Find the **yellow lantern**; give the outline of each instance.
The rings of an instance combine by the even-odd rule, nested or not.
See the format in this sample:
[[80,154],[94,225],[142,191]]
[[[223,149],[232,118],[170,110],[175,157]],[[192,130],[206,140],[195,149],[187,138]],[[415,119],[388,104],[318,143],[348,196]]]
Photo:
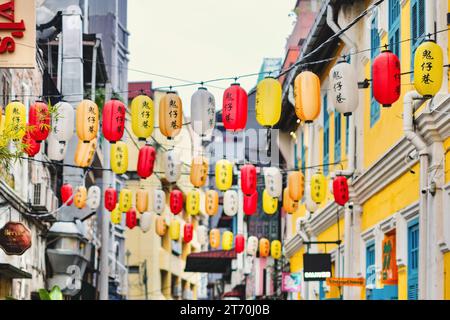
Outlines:
[[188,193],[186,201],[186,210],[189,215],[195,216],[199,214],[200,210],[200,194],[199,190],[192,190]]
[[304,194],[304,176],[302,172],[300,171],[295,171],[297,172],[292,172],[289,174],[288,181],[289,196],[294,202],[298,202],[299,201],[303,198]]
[[169,228],[170,239],[174,241],[178,241],[180,238],[180,223],[179,221],[174,219],[175,220],[172,220],[170,225]]
[[276,198],[272,198],[267,191],[268,190],[264,190],[263,195],[263,210],[266,214],[271,215],[273,215],[277,212],[278,208],[278,199]]
[[141,189],[139,189],[136,194],[136,208],[138,212],[142,213],[147,211],[148,209],[148,194],[147,190]]
[[219,197],[218,192],[214,190],[210,190],[206,192],[205,200],[205,207],[206,213],[210,216],[214,216],[216,215],[218,211]]
[[120,210],[118,204],[115,209],[111,212],[111,221],[113,224],[117,225],[121,224],[122,218],[122,212]]
[[276,241],[272,241],[271,246],[271,250],[270,248],[272,258],[276,260],[277,260],[281,259],[282,253],[282,245],[280,241],[278,240],[274,240]]
[[265,258],[269,256],[270,252],[270,242],[268,239],[262,238],[259,243],[259,254],[261,258]]
[[256,97],[256,104],[255,109],[256,115],[256,119],[259,124],[264,127],[272,127],[278,123],[280,119],[281,115],[282,95],[282,89],[281,85],[279,81],[272,77],[269,77],[259,82],[257,86]]
[[232,232],[228,231],[227,231],[223,233],[222,238],[222,249],[225,251],[229,251],[233,248],[234,236]]
[[426,98],[430,98],[437,94],[442,86],[443,76],[443,52],[441,47],[431,40],[428,40],[424,42],[416,49],[414,63],[414,85],[417,92]]
[[191,169],[190,178],[191,184],[198,188],[202,187],[206,184],[209,166],[208,161],[205,157],[195,157],[192,162]]
[[312,122],[317,119],[320,114],[321,110],[320,82],[319,77],[313,73],[309,71],[303,71],[296,77],[294,85],[295,107],[296,114],[299,119],[308,123]]
[[97,137],[99,126],[99,110],[97,105],[92,101],[88,100],[84,100],[77,106],[76,113],[76,129],[78,137],[81,141],[87,143],[91,141]]
[[157,216],[155,220],[155,232],[156,232],[158,236],[163,237],[166,235],[167,231],[167,225],[163,216]]
[[132,193],[130,190],[126,189],[122,189],[119,195],[119,210],[122,212],[127,212],[131,209],[132,205]]
[[74,196],[74,206],[81,210],[82,209],[86,206],[87,196],[87,189],[84,187],[79,187],[77,190],[77,191]]
[[324,175],[320,173],[317,173],[312,176],[311,181],[311,200],[318,204],[322,203],[325,200],[326,196],[326,179]]
[[21,103],[17,101],[13,101],[6,106],[5,113],[5,131],[11,133],[11,138],[16,141],[21,140],[25,134],[26,130],[26,107]]
[[182,102],[179,96],[174,92],[169,92],[162,97],[159,104],[159,124],[161,133],[169,139],[173,139],[181,132],[182,124]]
[[128,148],[127,144],[122,141],[118,141],[117,143],[113,144],[111,144],[111,168],[113,172],[120,175],[126,173],[128,169]]
[[80,139],[78,142],[76,150],[75,155],[74,163],[78,166],[85,168],[91,166],[95,156],[97,145],[97,139],[93,139],[88,143],[83,143]]
[[289,188],[285,188],[283,194],[283,208],[288,214],[292,214],[296,212],[298,208],[298,202],[293,201],[291,197],[290,196]]
[[145,95],[139,95],[132,100],[131,105],[131,114],[132,128],[133,132],[140,141],[144,141],[152,135],[154,128],[154,104],[151,98]]
[[211,248],[215,249],[219,248],[220,244],[220,230],[216,229],[212,229],[210,232],[210,244]]
[[216,163],[215,173],[216,185],[216,186],[218,190],[222,191],[226,191],[230,189],[232,185],[233,177],[233,165],[227,160],[221,160]]

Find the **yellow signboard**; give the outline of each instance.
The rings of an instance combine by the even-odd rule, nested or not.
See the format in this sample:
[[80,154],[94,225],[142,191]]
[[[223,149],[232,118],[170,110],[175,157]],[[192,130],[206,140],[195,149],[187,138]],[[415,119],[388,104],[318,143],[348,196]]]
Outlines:
[[334,286],[341,287],[345,286],[356,287],[364,287],[365,285],[365,279],[363,278],[327,278],[326,282],[328,286]]

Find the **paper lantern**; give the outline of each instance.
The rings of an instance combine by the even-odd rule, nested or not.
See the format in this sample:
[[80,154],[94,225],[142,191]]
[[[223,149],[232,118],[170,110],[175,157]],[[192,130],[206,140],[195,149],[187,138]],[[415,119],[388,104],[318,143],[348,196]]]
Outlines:
[[295,109],[297,117],[302,121],[307,123],[311,123],[319,117],[321,110],[320,80],[318,76],[313,73],[309,71],[302,71],[295,79],[294,87],[295,105]]
[[117,195],[117,191],[113,188],[110,187],[105,190],[104,199],[105,204],[105,209],[111,212],[116,208],[117,204],[117,200],[118,196]]
[[271,245],[269,240],[264,238],[261,238],[259,242],[259,255],[261,258],[265,258],[269,256],[270,252],[270,247]]
[[126,189],[122,189],[120,192],[119,197],[119,210],[122,212],[127,212],[131,209],[132,205],[132,193],[130,190]]
[[[155,231],[158,236],[163,237],[166,235],[168,227],[164,218],[165,217],[159,216],[157,216],[155,220]],[[170,232],[177,232],[177,230],[173,230]],[[175,225],[174,227],[176,227]]]
[[122,139],[124,132],[125,127],[126,107],[119,99],[114,99],[109,101],[103,106],[102,119],[102,133],[106,140],[113,144]]
[[285,188],[284,192],[283,193],[283,208],[286,213],[291,214],[295,213],[298,209],[299,202],[294,201],[290,196],[289,188]]
[[304,181],[305,181],[303,173],[300,171],[295,171],[297,172],[293,172],[289,173],[288,180],[289,197],[295,202],[298,202],[303,198],[304,194]]
[[272,167],[264,169],[264,172],[265,188],[271,197],[278,198],[282,195],[282,191],[283,191],[282,187],[283,183],[281,171],[278,168]]
[[246,216],[251,216],[255,214],[257,210],[258,198],[258,194],[256,191],[254,194],[250,195],[244,195],[243,198],[243,210]]
[[176,183],[179,179],[181,175],[181,168],[182,164],[180,160],[180,156],[178,151],[173,150],[165,152],[164,155],[164,164],[166,179],[167,179],[169,183]]
[[237,254],[243,253],[245,249],[245,237],[242,235],[237,235],[235,239],[235,250]]
[[224,251],[228,251],[232,250],[233,247],[234,237],[233,233],[229,231],[227,231],[223,233],[222,238],[222,248]]
[[52,116],[52,129],[50,135],[52,137],[57,141],[65,144],[71,140],[73,136],[75,127],[75,113],[74,109],[72,105],[66,102],[60,102],[55,105],[56,112]]
[[47,139],[50,131],[50,121],[51,119],[48,105],[45,102],[38,101],[30,106],[29,111],[29,119],[28,124],[30,127],[30,135],[32,139],[39,143]]
[[85,208],[86,204],[87,196],[87,189],[84,187],[78,187],[76,192],[74,196],[74,203],[75,207],[81,210],[81,209]]
[[200,211],[200,192],[197,190],[192,190],[188,193],[186,203],[186,210],[189,215],[194,216],[198,215]]
[[322,203],[325,199],[326,195],[326,179],[324,175],[320,173],[315,173],[311,178],[311,200],[318,204]]
[[263,211],[268,215],[273,215],[277,212],[278,208],[278,200],[277,198],[273,198],[268,194],[267,190],[264,190],[263,197]]
[[21,140],[25,134],[26,128],[26,107],[21,103],[17,101],[13,101],[6,106],[5,111],[5,131],[10,133],[11,139],[17,141]]
[[247,121],[248,107],[248,97],[247,93],[239,84],[235,83],[224,92],[223,98],[223,102],[222,117],[225,129],[232,131],[240,131],[245,129]]
[[165,192],[162,190],[154,190],[153,199],[153,209],[157,214],[161,214],[164,212],[165,208],[165,203],[166,199]]
[[76,165],[81,167],[84,168],[91,166],[95,156],[97,145],[97,139],[94,139],[87,143],[83,143],[83,141],[79,140],[77,146],[76,152],[75,153],[75,157],[74,161]]
[[200,245],[204,245],[207,244],[208,240],[208,231],[207,227],[203,226],[199,226],[197,229],[197,240]]
[[359,103],[358,81],[356,75],[355,68],[343,60],[335,65],[331,70],[329,75],[330,83],[330,87],[329,89],[331,102],[337,112],[341,113],[347,116],[351,115],[357,108]]
[[378,56],[374,59],[372,67],[372,75],[373,95],[376,101],[383,105],[383,107],[389,107],[400,98],[401,90],[401,79],[400,62],[397,56],[389,50],[385,50]]
[[110,155],[111,161],[111,168],[113,172],[119,175],[124,174],[127,172],[128,168],[128,148],[127,144],[121,141],[116,142],[118,143],[112,144],[111,145],[111,157]]
[[194,228],[193,224],[188,223],[184,225],[183,239],[184,243],[190,243],[193,239]]
[[151,98],[145,95],[139,95],[132,100],[131,105],[131,113],[132,131],[140,141],[144,141],[152,135],[154,128],[154,112],[155,114],[154,104]]
[[232,186],[233,178],[233,166],[231,162],[227,160],[220,160],[216,163],[215,174],[216,186],[218,190],[223,191],[229,190]]
[[170,239],[174,241],[178,241],[180,238],[180,223],[179,221],[174,219],[175,220],[172,220],[170,225],[169,228]]
[[272,77],[268,77],[259,82],[257,86],[256,95],[255,109],[256,115],[256,119],[259,124],[264,127],[272,127],[278,123],[280,119],[281,115],[282,97],[282,87],[280,82]]
[[169,92],[162,97],[159,104],[159,124],[161,133],[169,139],[173,139],[181,132],[182,124],[182,102],[179,96],[174,92]]
[[111,223],[115,225],[120,225],[122,221],[122,212],[119,208],[119,206],[115,206],[117,207],[111,212]]
[[304,202],[306,210],[311,213],[314,213],[318,208],[318,204],[314,201],[312,200],[311,195],[311,184],[305,187],[305,194],[310,196],[305,197],[305,202]]
[[136,208],[138,212],[142,213],[147,211],[148,209],[148,191],[144,189],[139,189],[136,193]]
[[191,184],[198,188],[202,187],[206,184],[209,167],[207,159],[204,157],[195,157],[192,161],[190,176],[190,178]]
[[223,200],[223,208],[225,215],[232,217],[236,215],[238,213],[239,205],[239,197],[237,191],[233,190],[229,190],[225,192]]
[[28,130],[22,139],[23,146],[24,144],[23,150],[28,156],[28,157],[32,158],[40,152],[40,143],[39,143],[32,138],[31,135],[30,130],[29,132]]
[[210,232],[210,238],[209,236],[210,242],[210,247],[213,249],[218,249],[220,246],[220,236],[221,238],[220,230],[216,229],[212,229]]
[[335,200],[336,203],[341,206],[345,206],[345,205],[349,200],[349,190],[347,178],[342,176],[341,176],[334,178],[333,185],[333,192]]
[[257,175],[256,168],[254,165],[248,164],[250,165],[244,165],[241,169],[241,187],[244,194],[248,195],[252,195],[256,191],[257,183]]
[[250,256],[256,256],[258,249],[259,242],[257,238],[253,236],[251,237],[249,237],[247,241],[247,254]]
[[441,47],[432,40],[426,40],[416,50],[414,60],[414,85],[417,92],[426,98],[430,98],[436,95],[440,91],[443,80],[443,52]]
[[133,208],[131,208],[126,214],[126,226],[130,229],[134,229],[137,225],[137,213],[135,209]]
[[71,206],[73,203],[73,187],[69,184],[65,183],[67,184],[62,185],[62,186],[60,190],[62,203],[66,205],[67,206]]
[[153,173],[156,156],[156,152],[154,148],[150,146],[146,145],[141,148],[139,152],[137,166],[137,172],[138,176],[142,179],[146,179],[150,177]]
[[205,199],[205,207],[206,213],[210,216],[214,216],[218,213],[219,199],[219,195],[217,191],[213,190],[210,190],[206,192]]
[[151,214],[147,212],[143,212],[139,220],[139,225],[143,233],[147,233],[150,230],[151,226]]
[[270,252],[271,252],[271,257],[276,260],[277,260],[281,259],[282,253],[282,245],[280,241],[278,240],[274,240],[273,242],[272,240]]
[[175,215],[177,215],[181,213],[183,209],[183,193],[179,190],[173,190],[170,194],[170,208],[171,212]]
[[86,205],[90,210],[95,211],[100,207],[101,201],[101,189],[97,186],[92,186],[88,189]]
[[55,161],[63,161],[65,158],[66,153],[67,149],[67,144],[65,143],[61,143],[54,138],[52,134],[50,134],[47,140],[48,145],[47,150],[47,155],[50,160]]
[[202,87],[197,90],[193,95],[191,99],[191,123],[193,130],[197,134],[202,137],[210,135],[215,126],[215,98],[207,89]]
[[78,137],[82,142],[87,143],[91,141],[97,137],[98,130],[99,126],[99,110],[97,105],[92,101],[88,100],[84,100],[77,106],[76,113],[76,129]]

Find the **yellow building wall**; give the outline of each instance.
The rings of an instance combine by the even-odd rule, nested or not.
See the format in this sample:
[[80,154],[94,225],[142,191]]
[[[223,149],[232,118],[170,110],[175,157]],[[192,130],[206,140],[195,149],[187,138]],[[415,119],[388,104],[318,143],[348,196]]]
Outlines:
[[448,253],[444,254],[444,299],[446,300],[450,300],[450,252],[446,252]]
[[[338,225],[337,222],[317,236],[317,241],[321,242],[324,241],[337,241],[338,239],[338,231],[339,230],[340,238],[343,242],[344,238],[344,219],[342,216],[339,220],[339,229],[338,229]],[[333,244],[328,244],[330,245],[326,245],[326,251],[329,252],[337,248],[337,245]],[[325,245],[319,245],[319,251],[325,253]]]
[[407,267],[405,266],[403,267],[399,267],[398,270],[398,299],[401,300],[407,300]]

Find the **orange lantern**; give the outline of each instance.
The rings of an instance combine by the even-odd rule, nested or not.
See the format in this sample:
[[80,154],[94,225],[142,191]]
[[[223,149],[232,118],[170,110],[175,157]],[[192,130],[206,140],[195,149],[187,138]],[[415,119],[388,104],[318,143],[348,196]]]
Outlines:
[[163,237],[166,235],[167,231],[167,225],[163,216],[157,216],[155,220],[155,231],[158,236]]
[[88,100],[84,100],[77,106],[76,113],[76,129],[78,137],[82,142],[87,143],[91,141],[97,137],[99,126],[99,110],[97,105],[92,101]]
[[84,187],[79,187],[78,186],[77,191],[74,197],[74,206],[81,210],[82,209],[86,206],[87,196],[87,189]]
[[219,197],[218,192],[214,190],[210,190],[206,192],[205,201],[206,199],[205,207],[206,213],[210,216],[214,216],[218,213]]
[[169,92],[161,98],[159,105],[159,124],[161,133],[169,139],[175,138],[181,131],[182,125],[182,102],[179,96],[174,92]]
[[320,114],[321,110],[320,80],[318,76],[313,73],[309,71],[303,71],[296,77],[294,85],[295,107],[296,114],[299,119],[306,122],[306,123],[310,123],[317,119]]
[[77,148],[75,154],[75,156],[74,163],[78,166],[85,168],[91,166],[92,162],[93,162],[97,146],[97,139],[93,139],[88,143],[84,143],[80,140],[78,141]]
[[304,176],[302,172],[300,171],[295,171],[297,172],[292,172],[289,174],[288,181],[289,196],[294,202],[298,202],[303,198],[304,194]]
[[261,258],[265,258],[269,256],[270,252],[270,247],[271,245],[269,240],[264,238],[261,238],[259,242],[259,255]]
[[208,160],[204,157],[195,157],[192,162],[191,169],[190,178],[191,184],[198,188],[203,186],[206,184],[209,167]]
[[210,244],[211,248],[216,249],[220,247],[220,239],[221,235],[220,234],[220,230],[216,229],[212,229],[210,232]]
[[292,214],[296,212],[298,208],[298,202],[293,201],[291,197],[290,196],[289,188],[285,188],[283,194],[283,208],[288,214]]
[[139,189],[136,193],[136,207],[138,211],[138,212],[142,213],[147,211],[148,209],[148,194],[147,190],[141,189]]

